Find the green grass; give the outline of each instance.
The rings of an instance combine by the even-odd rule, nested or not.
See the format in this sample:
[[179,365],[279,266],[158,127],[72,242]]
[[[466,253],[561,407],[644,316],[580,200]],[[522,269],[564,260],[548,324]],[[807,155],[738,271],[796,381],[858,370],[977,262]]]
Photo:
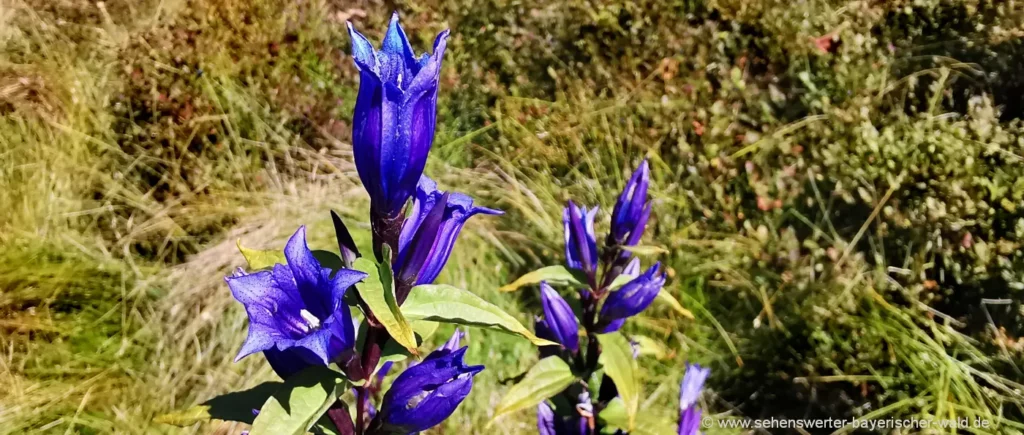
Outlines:
[[[441,281],[465,287],[528,322],[539,309],[535,288],[500,294],[497,287],[532,269],[562,261],[560,209],[568,198],[609,210],[630,169],[644,156],[652,162],[654,215],[647,243],[668,247],[669,288],[696,317],[689,320],[657,304],[625,330],[663,344],[642,358],[645,412],[672,420],[682,364],[694,360],[714,369],[705,409],[721,417],[985,417],[1005,433],[1023,430],[1024,313],[1019,303],[1024,285],[1024,126],[1020,122],[1021,8],[1014,3],[961,0],[894,2],[667,0],[572,2],[445,1],[398,4],[414,46],[425,47],[445,25],[454,28],[443,75],[437,140],[426,173],[508,214],[471,220]],[[390,12],[375,3],[341,7],[335,2],[262,0],[68,1],[14,0],[0,5],[0,304],[0,433],[221,433],[243,429],[217,423],[185,430],[151,423],[151,418],[275,376],[257,357],[231,362],[245,334],[245,316],[221,278],[243,262],[234,241],[258,248],[279,247],[298,224],[308,224],[313,248],[333,247],[328,210],[339,210],[349,222],[363,222],[367,207],[347,144],[357,75],[347,55],[346,18],[378,40]],[[486,365],[470,397],[438,433],[481,433],[507,385],[537,358],[523,339],[472,329],[468,360]],[[533,433],[532,412],[500,418],[493,431]],[[354,225],[361,244],[368,238],[366,224]],[[835,34],[826,51],[814,41]],[[1011,300],[1010,304],[982,305],[983,299]]]

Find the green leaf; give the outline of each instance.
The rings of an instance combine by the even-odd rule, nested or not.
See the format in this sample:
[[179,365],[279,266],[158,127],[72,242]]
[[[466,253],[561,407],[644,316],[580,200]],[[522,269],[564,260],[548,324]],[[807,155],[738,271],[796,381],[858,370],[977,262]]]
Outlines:
[[280,389],[273,394],[262,407],[251,428],[250,435],[304,435],[327,410],[344,390],[347,384],[341,374],[323,366],[313,366],[289,378]]
[[631,340],[637,344],[639,355],[648,355],[653,356],[658,359],[664,359],[672,356],[673,354],[671,350],[662,342],[643,335],[632,335]]
[[[365,272],[369,275],[361,282],[356,284],[356,289],[375,317],[384,327],[394,340],[404,347],[412,354],[418,354],[415,334],[399,307],[394,292],[393,281],[390,264],[386,260],[379,266],[365,257],[359,257],[353,264],[353,269]],[[386,253],[383,258],[388,258],[390,253]]]
[[283,252],[275,250],[257,250],[243,247],[240,239],[236,239],[236,244],[239,250],[247,261],[250,270],[259,270],[269,268],[277,264],[288,264]]
[[639,392],[640,388],[636,371],[636,362],[632,354],[632,349],[628,340],[621,333],[600,334],[596,336],[601,346],[601,354],[598,361],[604,368],[605,372],[613,381],[624,404],[628,424],[627,431],[631,433],[639,405]]
[[682,306],[680,302],[666,290],[663,287],[659,292],[656,298],[657,301],[668,304],[672,309],[681,315],[689,319],[694,319],[692,312]]
[[426,320],[470,326],[475,326],[498,330],[522,336],[539,346],[558,344],[537,337],[516,319],[498,307],[465,290],[447,285],[421,285],[413,288],[401,311],[411,320]]
[[570,385],[576,378],[568,364],[557,356],[550,356],[541,360],[528,371],[522,381],[510,388],[497,406],[494,417],[495,419],[502,415],[533,407],[545,400],[561,392]]
[[666,248],[658,246],[650,245],[640,245],[628,246],[620,245],[619,248],[625,251],[642,256],[646,256],[657,255],[666,253],[670,252]]
[[235,421],[250,424],[254,421],[253,409],[259,409],[275,391],[281,388],[285,384],[276,382],[265,382],[247,390],[224,394],[211,399],[200,405],[181,411],[165,414],[155,418],[153,422],[183,427],[191,426],[197,423],[213,420]]
[[617,276],[609,286],[607,290],[612,291],[616,290],[637,277],[637,275],[621,274]]
[[[598,419],[602,421],[606,427],[625,431],[629,430],[629,419],[626,412],[626,408],[621,398],[614,398],[598,415]],[[677,430],[674,424],[652,417],[646,417],[635,422],[632,430],[628,432],[633,435],[677,435]]]
[[212,419],[210,412],[210,406],[206,405],[200,405],[181,411],[163,414],[153,419],[154,423],[167,424],[182,427],[186,427],[191,426],[197,423],[208,421]]
[[524,275],[517,279],[513,282],[499,288],[499,291],[506,292],[514,291],[521,287],[538,283],[545,281],[552,285],[568,285],[576,287],[586,287],[587,278],[581,271],[567,268],[564,266],[547,266]]

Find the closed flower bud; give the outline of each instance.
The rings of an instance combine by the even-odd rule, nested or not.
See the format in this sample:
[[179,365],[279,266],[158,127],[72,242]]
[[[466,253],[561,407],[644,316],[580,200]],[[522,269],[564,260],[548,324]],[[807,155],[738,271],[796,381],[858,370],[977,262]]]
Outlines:
[[599,316],[603,325],[613,325],[616,321],[620,321],[638,314],[649,306],[657,296],[665,282],[665,274],[661,269],[660,263],[656,263],[643,274],[635,278],[617,290],[609,293],[601,309]]
[[699,433],[701,416],[701,411],[696,405],[705,382],[710,373],[710,369],[704,368],[696,364],[688,364],[685,374],[680,386],[680,393],[679,397],[680,403],[680,419],[678,429],[678,435],[695,435]]
[[618,199],[614,207],[611,218],[611,230],[608,237],[608,245],[635,246],[641,239],[651,212],[651,204],[646,200],[650,177],[648,161],[644,160],[639,167],[632,175]]
[[593,277],[595,272],[598,259],[594,222],[598,207],[589,210],[585,207],[578,207],[570,200],[563,214],[564,238],[568,267],[581,270]]
[[451,352],[444,348],[434,352],[418,364],[407,369],[397,377],[383,398],[381,409],[371,425],[371,433],[408,434],[426,430],[440,423],[450,416],[469,393],[472,387],[472,378],[484,368],[483,366],[466,366],[462,360],[467,347]]
[[579,325],[574,313],[566,301],[549,285],[545,282],[540,282],[541,297],[546,324],[554,340],[567,349],[575,353],[579,348]]
[[434,138],[439,76],[449,31],[445,30],[438,35],[434,43],[433,54],[425,54],[417,58],[395,13],[392,18],[381,48],[377,49],[349,23],[348,27],[352,46],[352,55],[360,73],[360,84],[353,117],[353,152],[357,171],[371,199],[371,211],[374,216],[394,218],[399,215],[412,195],[421,176]]

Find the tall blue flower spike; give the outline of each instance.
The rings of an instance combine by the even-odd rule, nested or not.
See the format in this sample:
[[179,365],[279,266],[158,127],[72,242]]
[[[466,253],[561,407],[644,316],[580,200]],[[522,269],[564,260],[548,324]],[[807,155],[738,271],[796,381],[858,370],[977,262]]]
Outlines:
[[469,393],[472,387],[472,378],[484,368],[483,366],[466,366],[462,360],[467,348],[450,351],[443,347],[431,354],[420,363],[407,369],[397,377],[389,390],[385,393],[380,411],[371,424],[371,432],[408,434],[424,431],[440,423],[450,416]]
[[696,406],[697,402],[706,380],[710,373],[710,369],[704,368],[697,364],[688,364],[685,374],[680,386],[679,404],[680,410],[680,419],[678,429],[678,435],[697,435],[700,431],[701,410]]
[[241,273],[225,278],[234,297],[243,304],[250,320],[248,335],[235,360],[262,351],[276,372],[285,378],[311,365],[326,365],[355,343],[355,334],[349,308],[343,300],[346,290],[367,275],[362,272],[340,268],[331,279],[331,270],[321,266],[307,246],[305,238],[305,227],[300,227],[287,243],[284,252],[288,265],[277,264],[272,269],[251,273]]
[[379,51],[348,22],[354,61],[360,72],[360,85],[353,116],[353,154],[358,173],[371,199],[371,214],[376,217],[397,218],[413,194],[424,168],[435,135],[436,107],[441,66],[449,33],[447,29],[436,36],[432,55],[425,54],[417,58],[395,12],[392,17],[381,47]]

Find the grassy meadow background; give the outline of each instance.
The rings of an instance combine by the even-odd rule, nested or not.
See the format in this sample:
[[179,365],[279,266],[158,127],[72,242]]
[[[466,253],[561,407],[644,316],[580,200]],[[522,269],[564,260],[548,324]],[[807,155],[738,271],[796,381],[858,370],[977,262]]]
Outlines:
[[[562,261],[560,209],[569,197],[608,211],[630,170],[645,156],[652,162],[654,214],[647,241],[668,248],[669,290],[695,315],[690,319],[657,304],[625,329],[643,343],[644,409],[649,415],[674,420],[681,366],[691,360],[713,368],[704,407],[722,418],[980,417],[994,422],[992,433],[1021,433],[1024,421],[1024,122],[1024,2],[1013,0],[762,0],[427,0],[421,1],[255,0],[0,0],[0,433],[238,433],[243,427],[214,423],[185,430],[151,422],[155,416],[275,377],[259,356],[231,362],[245,335],[246,317],[221,278],[243,262],[234,242],[257,248],[280,247],[300,223],[309,225],[313,248],[335,247],[328,212],[336,209],[350,222],[363,222],[369,205],[352,164],[349,134],[358,76],[348,54],[347,19],[378,42],[392,10],[398,10],[415,47],[428,48],[438,30],[453,28],[441,81],[437,136],[427,172],[443,186],[469,193],[507,215],[472,219],[440,281],[466,287],[528,322],[540,308],[535,287],[503,294],[497,288],[533,268]],[[524,339],[471,329],[468,361],[487,365],[466,402],[436,433],[535,433],[533,412],[518,413],[483,429],[510,380],[530,367],[537,353]],[[367,243],[367,224],[354,229]]]

